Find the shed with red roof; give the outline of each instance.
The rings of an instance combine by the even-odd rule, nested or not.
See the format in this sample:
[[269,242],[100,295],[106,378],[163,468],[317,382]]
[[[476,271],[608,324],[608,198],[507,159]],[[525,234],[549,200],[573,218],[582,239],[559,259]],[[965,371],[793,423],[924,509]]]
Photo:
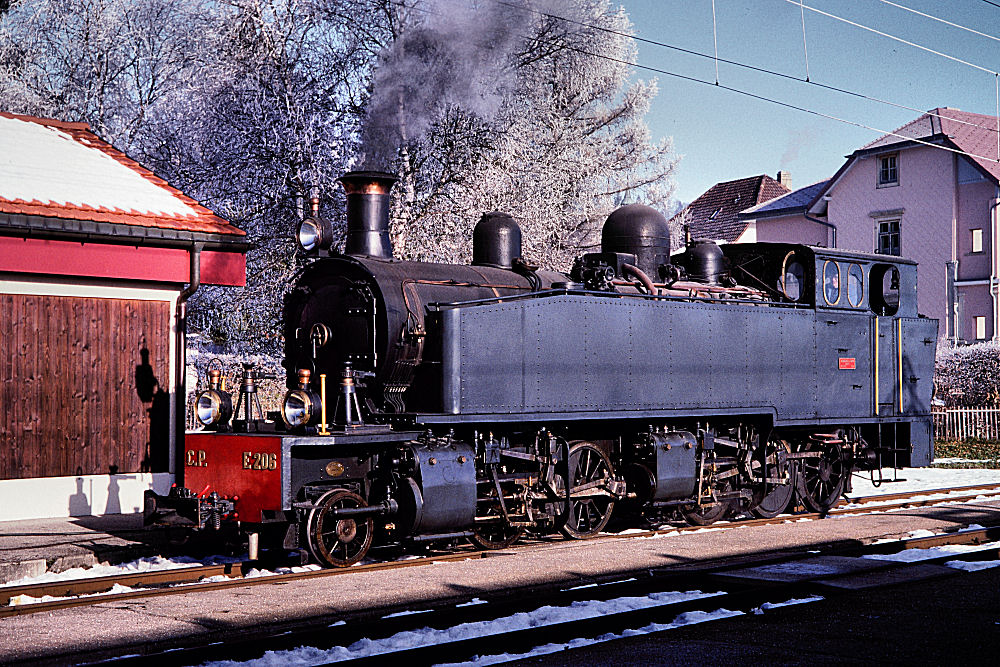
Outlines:
[[0,113],[0,415],[0,520],[140,512],[144,490],[170,487],[183,441],[185,300],[201,285],[243,285],[245,281],[245,233],[173,187],[94,134],[85,124]]

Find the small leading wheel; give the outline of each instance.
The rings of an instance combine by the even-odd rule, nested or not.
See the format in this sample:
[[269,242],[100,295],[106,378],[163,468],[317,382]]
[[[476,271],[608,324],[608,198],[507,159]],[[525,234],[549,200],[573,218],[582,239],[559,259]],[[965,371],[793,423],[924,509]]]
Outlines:
[[500,522],[475,527],[469,539],[476,547],[486,550],[494,550],[507,548],[516,542],[525,532],[522,528],[509,526],[501,520]]
[[767,465],[766,470],[768,478],[784,478],[788,481],[783,484],[765,482],[756,488],[754,494],[754,504],[751,511],[757,517],[767,519],[773,518],[786,511],[792,503],[794,495],[796,479],[796,469],[793,463],[786,456],[790,451],[790,445],[784,440],[770,439],[765,453]]
[[851,464],[842,447],[840,442],[808,442],[802,451],[820,454],[819,456],[800,459],[796,485],[801,502],[810,511],[824,513],[836,504],[843,492],[846,483],[851,473]]
[[594,445],[588,442],[577,442],[570,447],[568,462],[571,492],[577,495],[569,501],[568,511],[561,519],[560,531],[566,536],[572,539],[585,539],[597,535],[608,523],[614,507],[614,498],[606,492],[606,488],[613,480],[612,464],[606,455]]
[[[711,524],[723,518],[733,510],[735,503],[731,500],[723,500],[710,505],[689,505],[681,507],[681,514],[689,525],[702,526]],[[730,493],[733,486],[727,481],[723,481],[717,491],[719,493]]]
[[349,509],[367,506],[363,498],[357,494],[345,489],[336,489],[326,493],[315,503],[316,508],[310,511],[307,521],[307,535],[309,548],[314,558],[324,566],[343,567],[349,566],[361,560],[367,553],[371,545],[373,533],[373,520],[371,516],[358,518],[346,517],[338,518],[335,511],[339,509]]
[[469,539],[476,547],[486,550],[504,549],[516,542],[524,534],[524,528],[510,526],[503,517],[503,511],[496,497],[496,490],[492,488],[487,496],[478,499],[477,503],[480,507],[477,513],[490,518],[490,521],[475,526]]

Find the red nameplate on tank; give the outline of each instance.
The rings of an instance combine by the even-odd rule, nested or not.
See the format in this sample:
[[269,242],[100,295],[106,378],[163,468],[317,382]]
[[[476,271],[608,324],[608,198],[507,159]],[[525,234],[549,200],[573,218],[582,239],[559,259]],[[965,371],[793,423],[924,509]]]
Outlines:
[[856,369],[856,358],[839,358],[839,370],[852,370]]
[[226,498],[239,497],[234,506],[241,521],[260,523],[262,510],[281,510],[281,436],[273,436],[207,433],[186,433],[184,459],[184,486],[201,496],[216,492]]

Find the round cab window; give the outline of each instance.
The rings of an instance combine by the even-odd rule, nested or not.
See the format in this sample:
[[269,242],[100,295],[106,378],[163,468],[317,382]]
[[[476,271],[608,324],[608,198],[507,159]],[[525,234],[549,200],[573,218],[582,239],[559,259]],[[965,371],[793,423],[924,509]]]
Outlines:
[[840,283],[841,285],[840,267],[835,261],[827,260],[824,265],[823,290],[825,302],[829,305],[835,305],[840,299],[841,290]]
[[803,297],[805,274],[805,269],[802,263],[797,260],[793,253],[789,253],[786,257],[784,263],[781,282],[781,290],[786,297],[792,301],[797,302]]
[[857,264],[851,264],[849,268],[848,279],[848,300],[850,305],[854,307],[860,306],[863,300],[864,292],[864,272],[861,266]]

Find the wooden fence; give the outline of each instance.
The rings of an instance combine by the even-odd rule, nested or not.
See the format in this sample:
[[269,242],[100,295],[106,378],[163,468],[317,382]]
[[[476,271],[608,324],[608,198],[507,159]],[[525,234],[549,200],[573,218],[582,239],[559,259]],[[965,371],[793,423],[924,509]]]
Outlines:
[[933,411],[934,435],[936,439],[953,439],[976,438],[996,440],[1000,438],[1000,408],[946,408]]

